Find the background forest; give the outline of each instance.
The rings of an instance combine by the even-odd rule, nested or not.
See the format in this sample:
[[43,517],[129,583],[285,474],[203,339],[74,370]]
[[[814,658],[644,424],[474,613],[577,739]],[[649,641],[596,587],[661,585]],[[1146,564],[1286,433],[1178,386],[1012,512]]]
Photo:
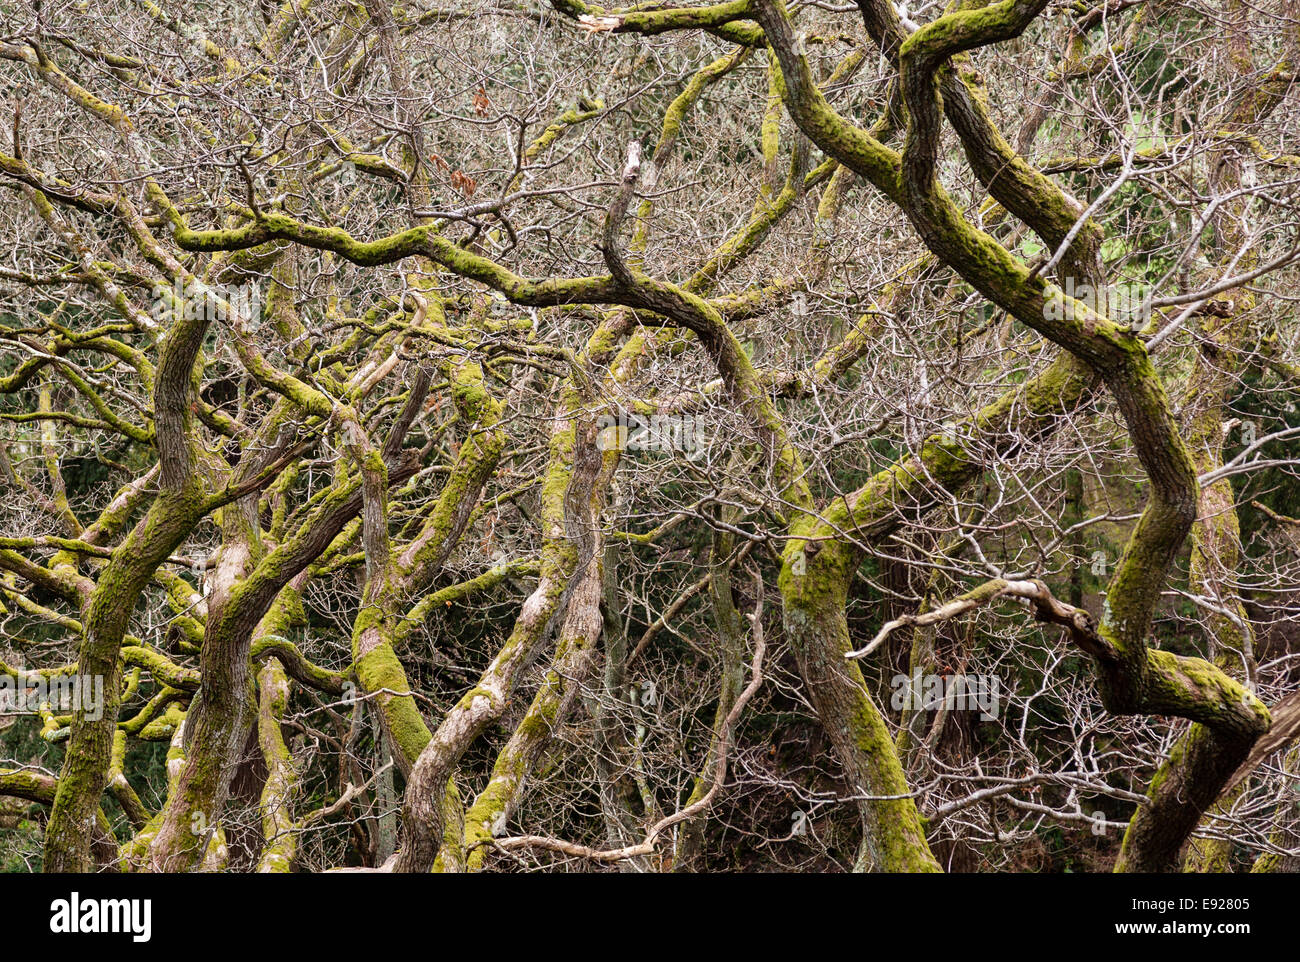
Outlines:
[[574,0],[0,1],[0,839],[0,869],[86,871],[1293,871],[1300,867],[1300,155],[1300,5],[1293,0],[960,0],[924,3],[746,0],[604,9]]

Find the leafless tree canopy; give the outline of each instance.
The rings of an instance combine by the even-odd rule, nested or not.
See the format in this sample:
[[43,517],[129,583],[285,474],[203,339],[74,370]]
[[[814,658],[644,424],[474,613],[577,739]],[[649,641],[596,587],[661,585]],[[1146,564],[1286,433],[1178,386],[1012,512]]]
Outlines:
[[0,867],[21,871],[1289,871],[1300,867],[1300,633],[1300,155],[1300,4],[1293,0],[1049,0],[656,2],[609,10],[576,0],[90,0],[0,1]]

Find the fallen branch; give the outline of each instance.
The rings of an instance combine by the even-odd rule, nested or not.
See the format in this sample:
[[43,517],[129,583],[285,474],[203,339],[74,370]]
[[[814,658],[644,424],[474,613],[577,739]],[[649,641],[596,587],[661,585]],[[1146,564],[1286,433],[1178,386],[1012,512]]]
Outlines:
[[1058,624],[1068,628],[1079,646],[1090,654],[1099,655],[1109,652],[1110,646],[1098,636],[1091,615],[1084,610],[1061,602],[1054,597],[1044,582],[1036,579],[1017,580],[993,579],[962,596],[931,611],[916,615],[904,615],[887,622],[867,645],[844,655],[849,659],[864,658],[882,645],[894,631],[904,626],[922,627],[950,620],[1003,597],[1012,597],[1032,602],[1037,620]]
[[763,586],[761,577],[755,575],[756,599],[754,611],[746,617],[752,622],[755,651],[751,666],[751,678],[725,718],[718,736],[712,784],[706,793],[693,803],[662,819],[651,828],[640,844],[614,849],[596,849],[559,839],[533,835],[516,836],[483,842],[506,852],[521,849],[540,849],[605,863],[653,855],[657,838],[672,826],[695,816],[709,807],[724,783],[727,772],[727,759],[734,727],[747,704],[763,683],[762,664],[766,646],[761,623],[763,604]]

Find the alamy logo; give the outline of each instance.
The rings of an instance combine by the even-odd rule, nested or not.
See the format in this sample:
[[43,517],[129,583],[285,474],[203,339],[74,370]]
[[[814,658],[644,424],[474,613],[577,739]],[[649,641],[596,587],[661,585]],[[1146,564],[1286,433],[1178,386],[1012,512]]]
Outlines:
[[156,321],[177,320],[206,320],[230,323],[241,320],[250,327],[257,327],[261,319],[261,298],[257,285],[249,282],[240,285],[218,284],[205,284],[195,278],[185,283],[179,277],[171,287],[159,284],[154,287],[151,315]]
[[36,713],[46,710],[65,712],[81,709],[85,711],[87,720],[96,721],[102,717],[104,701],[103,676],[57,675],[48,677],[35,673],[18,676],[0,673],[0,713]]
[[131,934],[135,943],[148,942],[151,937],[151,899],[82,899],[75,890],[68,899],[58,899],[51,903],[50,932],[58,934]]
[[998,717],[1000,706],[1000,682],[997,676],[953,674],[945,675],[924,674],[918,669],[911,676],[900,674],[891,679],[892,696],[891,705],[895,711],[910,710],[936,710],[941,709],[979,711],[981,720],[993,720]]
[[597,446],[600,451],[619,450],[667,453],[682,452],[692,459],[704,450],[704,439],[701,427],[694,416],[652,415],[648,417],[620,412],[617,418],[606,414],[597,421],[598,432]]
[[1044,317],[1048,320],[1084,320],[1076,315],[1075,302],[1081,303],[1091,312],[1108,318],[1117,325],[1135,325],[1149,321],[1151,316],[1150,299],[1140,286],[1130,285],[1113,286],[1100,290],[1089,284],[1076,284],[1073,277],[1066,277],[1060,295],[1049,297],[1044,304]]

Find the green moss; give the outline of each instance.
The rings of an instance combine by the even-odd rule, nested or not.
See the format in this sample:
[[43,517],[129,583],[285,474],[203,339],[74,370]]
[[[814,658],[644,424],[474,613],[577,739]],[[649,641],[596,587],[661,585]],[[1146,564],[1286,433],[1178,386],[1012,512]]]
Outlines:
[[[858,665],[843,657],[851,649],[844,609],[849,582],[860,559],[859,551],[838,538],[829,525],[819,527],[815,521],[801,521],[792,528],[796,537],[787,543],[778,582],[782,598],[784,625],[798,656],[804,679],[821,721],[841,755],[841,761],[853,781],[853,789],[877,795],[911,795],[897,750],[882,716],[868,694]],[[940,870],[929,849],[917,807],[911,796],[893,800],[863,802],[865,843],[872,865],[880,871],[936,871]],[[828,533],[834,540],[819,542],[806,539],[811,530]]]
[[168,704],[163,714],[151,720],[141,728],[137,735],[141,740],[150,741],[163,741],[170,740],[185,718],[186,713],[177,702]]
[[376,702],[383,714],[385,725],[397,748],[404,757],[408,767],[413,764],[432,737],[429,728],[410,694],[411,688],[403,667],[389,644],[381,643],[357,659],[355,670],[363,692],[376,695]]

